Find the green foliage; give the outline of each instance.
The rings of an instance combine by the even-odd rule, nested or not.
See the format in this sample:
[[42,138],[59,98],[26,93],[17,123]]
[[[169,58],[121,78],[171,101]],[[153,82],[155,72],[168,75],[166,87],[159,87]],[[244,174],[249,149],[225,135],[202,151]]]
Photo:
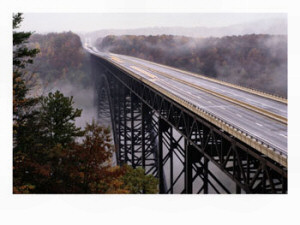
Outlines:
[[[32,108],[36,105],[38,100],[36,98],[28,97],[29,88],[27,87],[26,82],[24,76],[25,73],[23,69],[25,68],[26,64],[33,62],[32,58],[35,57],[38,52],[38,49],[30,49],[26,46],[26,42],[30,36],[32,32],[18,32],[14,30],[13,33],[13,115],[14,141],[18,143],[20,138],[22,138],[22,132],[20,132],[20,128],[24,130],[28,121],[33,115]],[[19,27],[22,20],[22,13],[18,13],[13,16],[13,28],[15,29]]]
[[[69,152],[70,146],[75,146],[75,138],[82,136],[85,132],[75,126],[75,119],[81,115],[81,110],[73,108],[73,102],[72,97],[65,97],[58,91],[54,93],[49,93],[47,97],[40,98],[40,103],[36,108],[36,112],[33,117],[24,129],[22,129],[23,137],[16,145],[14,149],[14,185],[17,194],[21,190],[33,193],[62,193],[66,191],[69,183],[68,169],[73,162],[69,161],[67,157]],[[35,188],[26,189],[20,188],[30,184]]]
[[[35,48],[29,49],[26,44],[28,40],[32,34],[31,32],[19,32],[14,30],[13,33],[13,49],[14,47],[13,54],[13,62],[14,72],[16,72],[20,69],[21,69],[25,68],[26,64],[30,63],[34,63],[33,62],[32,58],[36,56],[39,52],[39,50]],[[18,29],[23,19],[21,13],[16,13],[18,14],[13,15],[13,29]]]
[[83,136],[83,132],[75,126],[75,119],[81,116],[82,110],[76,109],[73,108],[73,97],[64,97],[64,95],[57,90],[54,94],[50,92],[47,97],[43,97],[41,100],[41,106],[39,110],[41,139],[43,143],[47,143],[48,145],[52,147],[58,144],[62,145],[64,147],[73,142],[75,137]]
[[23,13],[16,13],[18,14],[14,14],[13,17],[13,29],[15,29],[19,28],[22,21],[23,21],[22,14]]
[[22,190],[28,192],[35,188],[29,183],[24,181],[25,177],[27,177],[27,164],[29,149],[33,147],[31,141],[34,135],[32,131],[34,127],[36,112],[35,108],[39,98],[29,97],[28,95],[29,89],[26,84],[24,67],[29,63],[32,63],[32,58],[38,53],[38,49],[28,49],[26,43],[31,34],[30,32],[17,32],[15,29],[19,28],[23,19],[21,13],[13,14],[13,87],[13,164],[14,168],[13,172],[14,176],[13,183],[14,181],[14,191],[18,192]]
[[126,172],[122,178],[121,179],[124,183],[124,189],[128,189],[130,193],[135,194],[142,194],[140,193],[153,194],[158,193],[158,179],[156,178],[152,175],[145,175],[145,172],[143,168],[139,167],[135,169],[129,166],[125,165]]

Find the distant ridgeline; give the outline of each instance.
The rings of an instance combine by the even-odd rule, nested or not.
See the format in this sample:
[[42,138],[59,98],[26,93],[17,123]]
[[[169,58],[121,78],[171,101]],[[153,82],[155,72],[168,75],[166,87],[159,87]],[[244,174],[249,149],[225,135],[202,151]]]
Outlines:
[[89,65],[87,56],[82,46],[79,36],[71,32],[65,32],[61,33],[49,33],[44,35],[38,34],[32,35],[29,41],[29,44],[36,48],[40,48],[40,52],[34,60],[34,64],[30,66],[30,70],[37,73],[42,82],[45,86],[49,85],[52,86],[57,83],[68,82],[75,84],[79,84],[85,86],[89,85],[90,80],[88,79],[90,78],[87,74],[89,70]]
[[193,38],[189,37],[168,35],[148,36],[139,36],[133,35],[115,36],[111,35],[104,38],[99,38],[96,43],[98,48],[103,51],[109,51],[115,53],[133,56],[144,59],[179,68],[240,85],[256,89],[283,97],[287,97],[287,35],[278,35],[250,34],[252,35],[234,36],[227,36],[220,38]]

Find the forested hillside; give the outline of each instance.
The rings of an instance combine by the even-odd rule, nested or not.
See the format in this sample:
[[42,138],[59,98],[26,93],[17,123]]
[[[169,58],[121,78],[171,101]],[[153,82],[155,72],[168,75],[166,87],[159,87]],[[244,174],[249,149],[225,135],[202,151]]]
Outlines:
[[36,56],[32,65],[28,65],[28,70],[34,72],[37,78],[37,83],[40,85],[36,85],[32,90],[39,94],[46,94],[50,91],[59,90],[67,96],[74,96],[74,103],[75,107],[83,108],[82,116],[76,119],[76,124],[79,126],[84,127],[87,122],[91,122],[93,118],[97,118],[96,109],[94,105],[94,97],[93,84],[91,80],[89,56],[84,50],[79,37],[77,34],[70,32],[64,32],[62,33],[49,33],[44,35],[38,34],[32,35],[29,40],[29,46],[39,49],[40,53]]
[[278,95],[287,97],[287,36],[283,35],[254,35],[232,36],[228,36],[220,38],[193,38],[181,36],[166,35],[152,36],[138,36],[134,35],[116,36],[111,35],[97,41],[97,47],[103,51],[109,51],[115,53],[133,56],[167,65],[202,74],[211,77]]
[[65,32],[63,33],[51,33],[43,35],[37,34],[32,35],[29,41],[31,46],[36,48],[40,50],[40,52],[35,59],[33,65],[29,68],[33,71],[36,72],[41,80],[45,86],[54,84],[58,82],[63,82],[67,81],[75,84],[79,84],[83,86],[86,86],[90,84],[90,77],[88,76],[89,70],[89,65],[87,56],[82,47],[81,42],[79,36],[71,32]]

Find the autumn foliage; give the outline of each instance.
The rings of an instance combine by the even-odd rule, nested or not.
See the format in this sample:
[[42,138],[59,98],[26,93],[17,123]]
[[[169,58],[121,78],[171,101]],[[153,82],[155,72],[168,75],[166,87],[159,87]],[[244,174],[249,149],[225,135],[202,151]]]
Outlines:
[[44,88],[48,87],[52,88],[59,84],[67,82],[85,87],[91,84],[89,73],[89,59],[82,46],[80,38],[78,35],[72,32],[64,32],[62,33],[33,34],[28,41],[29,46],[33,48],[39,49],[40,53],[35,58],[33,64],[28,67],[28,68],[36,73]]
[[94,122],[86,125],[85,132],[83,139],[79,142],[74,142],[64,147],[60,143],[51,148],[46,145],[36,151],[25,154],[21,157],[15,158],[14,165],[14,193],[97,193],[101,194],[106,193],[114,194],[141,193],[157,193],[158,189],[157,179],[150,175],[145,175],[144,170],[140,168],[136,169],[126,165],[121,167],[117,166],[112,166],[111,160],[114,149],[111,143],[110,129],[101,127]]
[[[76,118],[80,117],[82,110],[73,107],[73,98],[64,96],[60,91],[51,92],[44,96],[32,96],[26,78],[26,74],[31,73],[34,65],[28,66],[33,63],[33,59],[39,51],[31,43],[41,43],[35,46],[42,50],[41,55],[37,57],[38,61],[42,59],[46,66],[39,72],[44,81],[49,78],[51,82],[61,80],[63,76],[74,75],[82,74],[82,55],[78,37],[70,32],[57,35],[35,36],[35,42],[27,43],[31,33],[13,31],[14,42],[13,63],[14,68],[13,75],[13,193],[18,194],[41,193],[157,193],[157,179],[150,175],[145,175],[143,168],[134,169],[129,166],[113,166],[112,157],[114,153],[114,147],[111,142],[111,134],[109,129],[98,125],[95,121],[86,125],[84,130],[75,125]],[[22,14],[18,13],[13,18],[13,29],[17,28],[22,21]],[[78,82],[86,76],[81,76],[75,80]],[[53,70],[47,70],[48,65],[53,66]],[[63,71],[73,70],[71,74]],[[56,51],[62,55],[56,55]]]

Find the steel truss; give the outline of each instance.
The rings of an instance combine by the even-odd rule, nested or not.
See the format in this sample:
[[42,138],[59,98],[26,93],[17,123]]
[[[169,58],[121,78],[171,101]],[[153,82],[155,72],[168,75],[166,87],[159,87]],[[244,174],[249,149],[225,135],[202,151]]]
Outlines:
[[[129,75],[124,71],[110,63],[95,56],[91,56],[95,81],[101,85],[96,87],[98,97],[105,88],[107,99],[98,98],[98,106],[105,107],[106,113],[109,105],[115,144],[117,151],[117,160],[118,164],[126,163],[135,167],[142,166],[148,174],[152,174],[159,178],[159,193],[287,193],[287,169],[224,131],[205,120],[141,81]],[[110,104],[99,103],[105,101]]]

